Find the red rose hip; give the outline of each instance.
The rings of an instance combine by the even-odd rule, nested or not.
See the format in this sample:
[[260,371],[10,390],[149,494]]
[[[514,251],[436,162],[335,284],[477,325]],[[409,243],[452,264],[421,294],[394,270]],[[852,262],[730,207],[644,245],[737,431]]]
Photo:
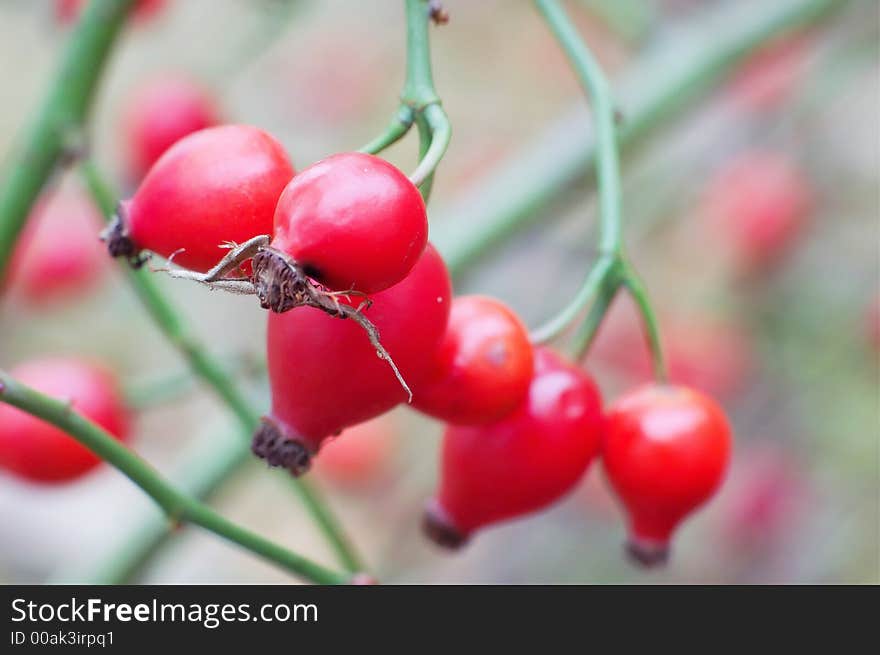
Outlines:
[[533,351],[526,328],[514,313],[499,301],[481,296],[462,296],[453,300],[447,331],[435,357],[435,363],[431,375],[414,389],[413,406],[423,412],[453,424],[482,424],[495,422],[514,411],[526,397],[533,374]]
[[[70,481],[83,475],[100,464],[100,459],[77,441],[53,425],[9,405],[0,404],[0,467],[24,479],[42,483],[56,483]],[[69,401],[74,410],[99,425],[120,441],[127,440],[129,420],[116,383],[111,373],[103,368],[82,360],[70,358],[43,358],[21,364],[10,371],[11,376],[45,394]]]
[[424,523],[426,534],[439,545],[453,548],[461,546],[476,529],[536,511],[559,499],[576,485],[599,450],[602,429],[601,398],[596,385],[585,372],[566,363],[550,350],[540,348],[535,351],[535,369],[527,397],[514,413],[498,422],[487,426],[449,426],[443,440],[439,489],[434,499],[429,502]]
[[271,234],[273,214],[280,194],[295,172],[282,146],[270,135],[257,128],[243,125],[224,125],[195,132],[177,142],[160,157],[145,177],[133,198],[121,205],[119,223],[107,237],[111,255],[135,258],[140,250],[149,250],[167,258],[174,254],[174,262],[191,270],[205,272],[215,265],[227,252],[225,245],[245,242],[257,236]]
[[[268,313],[267,351],[268,369],[272,397],[271,411],[254,437],[253,452],[272,465],[286,468],[296,475],[306,472],[311,457],[325,439],[348,427],[380,415],[409,398],[387,361],[379,357],[363,328],[352,320],[342,320],[314,307],[298,307],[284,313]],[[429,244],[410,274],[402,282],[374,296],[372,305],[362,313],[379,330],[382,345],[409,384],[418,383],[430,369],[433,355],[445,332],[451,301],[451,284],[446,267],[436,250]]]
[[603,448],[603,464],[610,485],[623,504],[629,517],[629,554],[646,567],[666,562],[673,532],[683,519],[710,498],[720,485],[728,467],[731,449],[731,431],[725,414],[715,401],[696,390],[681,386],[649,385],[628,393],[615,402],[608,413]]
[[151,81],[137,90],[131,98],[123,118],[123,135],[127,148],[129,174],[133,180],[139,180],[167,149],[184,137],[194,132],[219,124],[219,112],[212,97],[201,87],[185,77],[175,76],[166,76]]
[[62,191],[40,199],[31,214],[13,253],[7,280],[9,290],[28,304],[34,306],[74,296],[84,292],[97,282],[107,267],[106,255],[98,237],[103,226],[102,217],[93,204],[81,194]]
[[331,156],[305,169],[287,185],[278,203],[275,215],[272,248],[290,256],[305,273],[330,289],[344,291],[352,290],[370,294],[386,289],[403,280],[418,260],[427,242],[428,227],[425,205],[417,189],[402,172],[385,160],[371,155],[351,152]]

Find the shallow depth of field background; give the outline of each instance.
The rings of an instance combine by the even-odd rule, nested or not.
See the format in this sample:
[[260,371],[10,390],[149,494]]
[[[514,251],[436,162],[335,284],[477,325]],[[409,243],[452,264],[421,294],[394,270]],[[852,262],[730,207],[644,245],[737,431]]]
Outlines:
[[[448,555],[420,538],[420,506],[433,488],[441,427],[402,408],[391,415],[398,445],[385,474],[365,485],[347,489],[321,482],[379,579],[386,582],[714,582],[878,582],[880,524],[878,352],[870,340],[868,311],[878,294],[878,172],[880,168],[877,3],[856,0],[811,32],[802,49],[789,93],[777,107],[755,109],[728,83],[631,150],[624,160],[626,233],[631,256],[647,282],[669,340],[711,342],[692,355],[697,368],[737,378],[721,398],[735,425],[735,461],[722,492],[680,531],[667,569],[645,574],[622,558],[623,523],[595,465],[575,493],[542,514],[482,532],[461,554]],[[154,21],[127,29],[112,60],[95,107],[93,142],[98,163],[124,188],[119,117],[128,95],[148,78],[167,71],[189,73],[216,92],[228,120],[256,124],[286,144],[298,169],[332,152],[359,147],[387,125],[405,72],[402,2],[294,1],[290,16],[282,20],[281,2],[266,0],[171,0]],[[588,107],[564,59],[529,2],[447,0],[451,24],[432,30],[436,82],[453,125],[453,143],[438,172],[429,214],[434,224],[455,220],[454,203],[479,196],[483,180],[564,119],[576,130],[590,130]],[[30,487],[0,472],[0,583],[84,580],[112,545],[142,519],[158,514],[139,490],[106,466],[73,486]],[[34,309],[12,299],[0,302],[0,367],[37,355],[83,353],[106,360],[134,390],[186,368],[160,336],[117,271],[111,269],[103,285],[81,300]],[[702,220],[701,195],[713,171],[736,154],[755,145],[785,152],[805,170],[814,185],[816,207],[794,250],[777,268],[752,280],[735,276],[726,262],[724,240]],[[541,210],[538,220],[456,278],[456,292],[482,292],[503,298],[533,327],[562,306],[579,285],[592,257],[595,210],[591,185],[585,180]],[[0,153],[8,154],[44,93],[67,33],[53,24],[49,0],[0,0]],[[330,565],[333,558],[282,477],[254,460],[213,501],[225,515]],[[582,0],[567,5],[611,76],[618,83],[678,25],[723,2],[625,2],[637,11],[616,31]],[[196,391],[138,416],[133,448],[170,476],[195,440],[235,438],[236,424],[209,392]],[[144,582],[289,582],[291,577],[208,534],[184,528],[143,573]],[[219,356],[260,360],[266,318],[253,299],[227,297],[182,281],[163,280],[163,286]],[[629,383],[610,356],[613,327],[634,319],[618,306],[587,364],[610,402]],[[417,146],[412,135],[386,155],[405,170],[413,167]],[[257,375],[248,386],[264,408],[267,391]]]

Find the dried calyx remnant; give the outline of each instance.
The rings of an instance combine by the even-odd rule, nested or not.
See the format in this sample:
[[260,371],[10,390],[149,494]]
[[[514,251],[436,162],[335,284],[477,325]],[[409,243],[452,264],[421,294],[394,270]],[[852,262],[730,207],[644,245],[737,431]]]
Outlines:
[[[364,313],[373,302],[363,294],[353,291],[340,292],[328,290],[306,274],[302,267],[284,253],[270,247],[270,236],[260,235],[240,244],[228,244],[229,252],[209,271],[201,273],[184,269],[162,269],[172,277],[196,281],[211,288],[244,295],[256,295],[262,307],[281,314],[297,307],[314,307],[333,317],[353,320],[363,329],[380,359],[386,360],[411,403],[412,392],[390,355],[381,344],[379,331]],[[287,437],[269,420],[264,418],[253,439],[252,451],[270,465],[284,467],[294,475],[299,475],[308,469],[311,453],[300,443]],[[113,257],[125,257],[133,267],[140,267],[148,259],[128,236],[122,214],[118,214],[101,235]],[[250,278],[226,277],[240,270],[241,264],[252,259],[252,274]],[[351,301],[352,296],[361,296],[362,300],[356,307],[339,300]]]
[[446,25],[449,21],[449,14],[442,4],[439,0],[430,0],[429,5],[429,14],[432,21],[433,22],[438,25]]

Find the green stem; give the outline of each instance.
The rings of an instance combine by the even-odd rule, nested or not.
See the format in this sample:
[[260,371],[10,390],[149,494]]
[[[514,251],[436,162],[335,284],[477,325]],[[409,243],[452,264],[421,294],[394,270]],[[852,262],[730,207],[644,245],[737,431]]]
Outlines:
[[596,169],[599,192],[600,228],[599,251],[605,255],[620,255],[622,248],[621,191],[620,170],[614,114],[615,110],[610,89],[601,68],[562,9],[555,0],[535,0],[536,5],[562,47],[591,101],[596,135]]
[[627,266],[623,273],[623,282],[634,299],[641,314],[648,344],[652,359],[655,378],[662,382],[667,381],[668,375],[658,328],[658,322],[653,309],[648,299],[648,295],[643,283],[637,273],[631,266]]
[[[152,275],[145,269],[134,270],[124,263],[124,268],[137,294],[158,327],[189,363],[194,372],[216,392],[237,418],[247,439],[259,423],[260,414],[232,382],[221,364],[205,350],[161,291]],[[364,570],[353,547],[317,490],[305,480],[290,480],[319,527],[344,565],[354,571]],[[108,220],[112,217],[116,204],[115,198],[92,162],[88,161],[82,164],[82,171],[88,186],[97,204]]]
[[596,298],[584,320],[579,327],[573,341],[572,350],[574,361],[582,361],[592,345],[603,320],[621,285],[621,279],[616,275],[607,278],[597,293]]
[[304,579],[321,584],[340,584],[348,581],[351,576],[330,570],[227,520],[207,506],[179,491],[166,481],[148,464],[97,425],[75,412],[68,403],[47,396],[18,382],[0,370],[0,401],[12,405],[61,429],[125,475],[155,501],[172,523],[186,522],[195,524],[222,537]]
[[[809,25],[845,4],[845,0],[739,0],[698,12],[694,19],[677,27],[674,35],[665,39],[657,39],[653,48],[647,50],[618,87],[616,96],[624,115],[624,122],[618,130],[618,143],[624,147],[632,146],[708,93],[735,65],[756,48],[779,33]],[[596,154],[594,135],[584,129],[583,112],[578,108],[569,112],[469,193],[461,195],[452,205],[441,208],[432,225],[432,240],[450,266],[462,271],[476,262],[481,256],[519,230],[547,217],[541,209],[583,178],[593,165]]]
[[398,141],[406,135],[415,120],[415,113],[411,107],[405,106],[400,106],[398,112],[384,132],[362,147],[357,151],[375,155],[386,149]]
[[83,126],[102,72],[115,41],[135,0],[108,0],[90,3],[70,38],[59,70],[18,155],[14,157],[0,187],[0,279],[7,264],[17,237],[26,220],[31,207],[59,161],[73,150],[84,147]]

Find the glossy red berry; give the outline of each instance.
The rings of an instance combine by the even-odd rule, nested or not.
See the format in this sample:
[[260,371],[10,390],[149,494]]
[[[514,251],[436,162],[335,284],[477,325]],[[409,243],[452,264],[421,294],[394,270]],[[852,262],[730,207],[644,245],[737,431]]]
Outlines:
[[[299,307],[281,314],[269,313],[267,341],[268,370],[272,395],[271,412],[254,438],[254,452],[272,465],[285,467],[295,474],[305,472],[310,458],[324,440],[346,428],[379,415],[409,398],[388,363],[379,357],[362,327],[352,320],[341,320],[313,307]],[[382,344],[409,385],[418,383],[429,370],[433,355],[445,331],[451,302],[451,284],[446,267],[436,250],[429,244],[410,274],[400,283],[372,297],[373,304],[362,312],[378,329]]]
[[648,385],[626,394],[615,402],[608,413],[603,448],[603,465],[612,488],[623,503],[629,517],[629,553],[644,565],[660,564],[667,559],[670,540],[674,531],[684,518],[709,499],[720,485],[728,466],[731,449],[731,430],[723,410],[708,396],[687,387]]
[[464,296],[453,299],[448,327],[442,343],[436,354],[434,366],[429,377],[414,388],[413,406],[419,410],[453,424],[483,424],[495,422],[514,411],[525,399],[531,382],[533,370],[533,351],[526,328],[512,311],[499,301],[481,296]]
[[[67,434],[46,422],[9,405],[0,404],[0,467],[18,476],[32,481],[46,483],[71,481],[99,465],[99,458]],[[45,394],[70,401],[72,408],[99,425],[120,441],[125,441],[128,435],[129,420],[115,380],[110,372],[90,362],[71,358],[44,358],[23,363],[10,371],[12,377]]]
[[314,463],[315,472],[322,478],[342,487],[353,488],[360,488],[378,480],[388,471],[396,449],[397,435],[392,421],[385,415],[369,421],[347,428],[338,436],[324,441]]
[[777,263],[793,246],[806,227],[813,204],[813,196],[810,182],[791,160],[782,153],[770,151],[750,151],[739,156],[718,172],[710,182],[706,195],[707,210],[716,227],[729,245],[736,264],[745,271],[761,270]]
[[212,97],[201,87],[185,77],[165,76],[151,81],[137,90],[130,98],[123,117],[123,137],[126,144],[129,174],[133,180],[139,180],[167,149],[182,138],[194,132],[219,124],[219,112]]
[[601,399],[596,385],[586,373],[564,362],[555,354],[544,348],[535,350],[535,369],[527,398],[513,414],[492,425],[484,426],[449,426],[443,440],[439,490],[428,506],[425,519],[425,531],[432,540],[447,547],[459,547],[477,529],[541,509],[570,491],[581,478],[599,449],[602,425]]
[[107,268],[107,258],[98,236],[103,226],[102,217],[93,204],[81,194],[64,191],[42,198],[34,207],[13,253],[6,285],[9,291],[26,304],[39,305],[83,293],[96,283]]
[[[55,0],[55,15],[59,23],[64,24],[68,24],[77,20],[81,11],[84,7],[88,0]],[[145,20],[152,17],[163,8],[168,0],[137,0],[134,10],[134,18],[137,20]]]
[[383,290],[401,281],[414,266],[425,247],[428,230],[425,205],[416,187],[395,167],[381,158],[361,153],[341,153],[320,161],[299,173],[288,185],[278,202],[275,214],[272,247],[292,257],[307,274],[329,288],[336,290],[353,290],[369,294]]
[[[268,134],[254,127],[242,125],[224,125],[199,131],[183,138],[166,151],[149,171],[132,199],[123,204],[121,211],[122,226],[135,251],[148,250],[165,257],[174,256],[174,263],[202,273],[215,265],[228,251],[223,247],[231,242],[241,243],[259,235],[271,234],[273,214],[281,192],[295,173],[282,145]],[[111,252],[120,253],[110,240]]]

